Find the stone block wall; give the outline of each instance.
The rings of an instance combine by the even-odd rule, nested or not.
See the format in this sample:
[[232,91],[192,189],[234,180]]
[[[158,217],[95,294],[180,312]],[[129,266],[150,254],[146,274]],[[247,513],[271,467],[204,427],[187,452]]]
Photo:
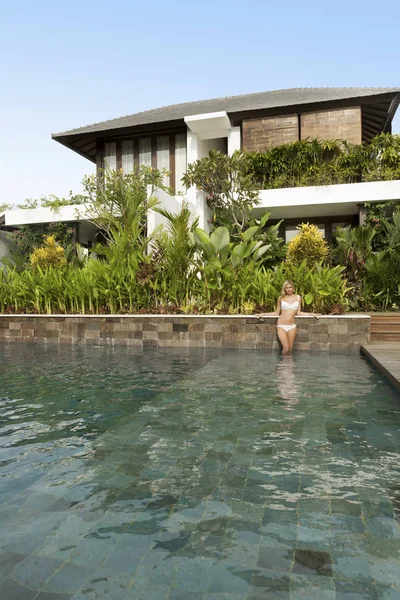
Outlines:
[[362,119],[360,107],[348,107],[350,108],[336,109],[302,113],[300,117],[301,128],[300,126],[302,140],[309,138],[310,139],[332,140],[341,139],[353,144],[361,144],[362,140]]
[[299,135],[298,114],[266,117],[247,119],[242,122],[242,148],[249,151],[262,150],[266,148],[278,146],[282,144],[298,141]]
[[296,114],[269,116],[248,119],[244,119],[242,123],[242,148],[250,151],[262,150],[295,141],[309,139],[331,140],[342,139],[354,144],[361,144],[362,138],[362,118],[361,107],[349,107],[336,109],[313,111]]
[[[199,347],[277,350],[279,346],[276,334],[276,317],[266,317],[263,322],[258,322],[255,316],[163,316],[159,315],[91,316],[80,316],[0,315],[0,342],[39,342],[47,344],[80,344],[104,346],[117,345],[135,346],[140,348],[153,347]],[[359,352],[361,345],[368,345],[370,338],[370,317],[365,315],[321,317],[318,321],[311,317],[298,317],[296,321],[298,330],[294,348],[299,350],[350,353]]]

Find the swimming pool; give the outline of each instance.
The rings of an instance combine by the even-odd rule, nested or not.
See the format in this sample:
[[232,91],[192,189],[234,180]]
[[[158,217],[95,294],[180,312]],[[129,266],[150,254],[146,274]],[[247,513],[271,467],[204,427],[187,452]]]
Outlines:
[[400,599],[400,396],[363,357],[297,354],[287,358],[259,351],[195,350],[185,353],[175,349],[137,353],[133,350],[9,345],[0,347],[0,598],[7,600],[89,600],[103,598],[111,600],[205,600],[312,599],[325,600]]

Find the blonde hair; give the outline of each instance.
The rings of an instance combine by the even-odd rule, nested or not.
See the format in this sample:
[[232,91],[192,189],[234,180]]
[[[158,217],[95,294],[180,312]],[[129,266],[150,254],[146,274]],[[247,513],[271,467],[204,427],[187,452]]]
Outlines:
[[285,281],[284,282],[282,288],[282,296],[285,296],[286,294],[285,287],[286,289],[287,285],[291,285],[293,287],[293,291],[295,291],[295,288],[292,282],[293,281],[287,280]]

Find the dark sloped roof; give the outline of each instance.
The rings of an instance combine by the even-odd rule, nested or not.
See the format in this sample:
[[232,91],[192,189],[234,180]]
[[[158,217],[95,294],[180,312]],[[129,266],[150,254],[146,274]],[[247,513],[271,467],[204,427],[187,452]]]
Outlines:
[[369,98],[383,97],[391,101],[390,96],[394,97],[400,93],[400,88],[371,88],[295,88],[236,96],[191,102],[167,106],[105,121],[52,135],[54,139],[89,157],[89,154],[73,146],[73,138],[91,135],[97,137],[99,133],[112,134],[112,130],[119,130],[123,129],[169,122],[183,122],[184,117],[199,114],[225,111],[230,115],[262,110],[268,110],[302,105],[356,100],[360,99],[364,104]]

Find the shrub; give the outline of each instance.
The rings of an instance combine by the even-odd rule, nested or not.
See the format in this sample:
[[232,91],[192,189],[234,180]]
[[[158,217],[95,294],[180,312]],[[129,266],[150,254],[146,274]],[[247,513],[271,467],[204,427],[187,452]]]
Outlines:
[[294,237],[289,243],[286,258],[287,262],[295,265],[299,265],[305,260],[308,267],[310,267],[318,263],[324,262],[329,257],[329,248],[321,233],[315,225],[307,223],[299,225],[299,234]]
[[44,244],[43,246],[34,250],[30,256],[30,262],[32,267],[36,269],[38,268],[43,269],[50,267],[60,268],[66,265],[66,261],[64,248],[60,246],[53,235],[45,236]]

